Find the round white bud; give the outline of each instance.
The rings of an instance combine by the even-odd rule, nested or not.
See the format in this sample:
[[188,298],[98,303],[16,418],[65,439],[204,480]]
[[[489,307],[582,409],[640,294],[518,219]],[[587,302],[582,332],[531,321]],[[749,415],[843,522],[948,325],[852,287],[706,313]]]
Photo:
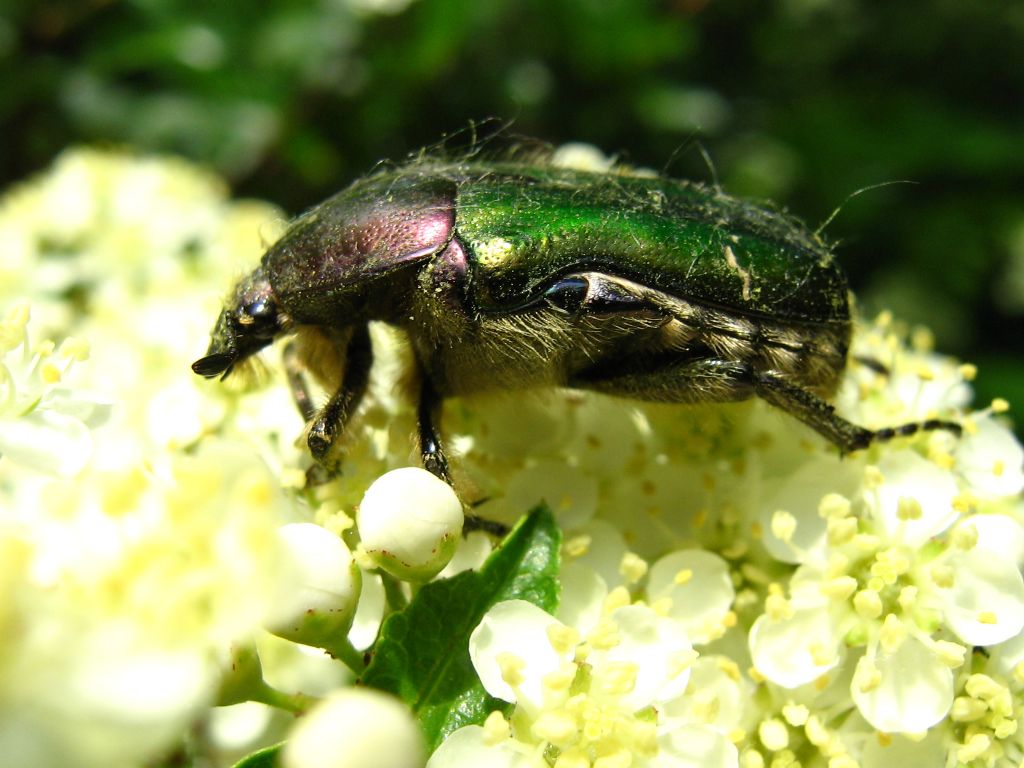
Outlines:
[[381,569],[403,580],[424,582],[432,578],[446,566],[456,551],[464,522],[462,504],[450,486],[425,470],[411,467],[391,471],[378,478],[366,491],[357,514],[357,522],[363,549]]
[[361,590],[361,573],[349,550],[340,537],[320,526],[310,523],[296,523],[282,526],[278,533],[284,547],[290,578],[284,577],[281,583],[286,586],[279,598],[268,627],[271,632],[288,640],[317,647],[330,647],[345,638],[351,626]]
[[420,768],[424,763],[424,744],[419,728],[408,708],[391,695],[369,688],[349,687],[331,694],[314,707],[297,722],[282,752],[283,768]]

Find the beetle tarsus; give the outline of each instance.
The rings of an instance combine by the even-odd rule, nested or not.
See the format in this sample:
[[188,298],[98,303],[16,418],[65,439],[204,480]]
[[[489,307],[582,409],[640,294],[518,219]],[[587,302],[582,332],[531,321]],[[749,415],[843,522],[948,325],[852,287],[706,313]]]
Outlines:
[[864,355],[853,355],[850,359],[882,376],[889,376],[891,372],[886,365],[876,358]]
[[326,484],[332,480],[340,473],[340,469],[332,471],[319,464],[313,464],[307,470],[305,474],[305,488],[314,488]]

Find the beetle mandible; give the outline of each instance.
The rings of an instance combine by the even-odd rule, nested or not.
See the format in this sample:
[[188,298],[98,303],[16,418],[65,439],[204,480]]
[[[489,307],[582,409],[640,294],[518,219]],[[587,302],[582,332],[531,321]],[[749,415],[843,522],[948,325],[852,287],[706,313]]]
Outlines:
[[437,425],[442,399],[492,389],[569,386],[643,400],[684,403],[738,401],[756,396],[802,420],[845,453],[922,429],[961,430],[955,423],[933,420],[870,431],[838,416],[829,402],[847,361],[851,324],[848,280],[823,240],[784,214],[731,197],[700,183],[623,173],[574,171],[544,162],[418,160],[366,176],[298,218],[264,256],[258,268],[239,282],[214,327],[207,354],[191,366],[206,378],[222,375],[281,335],[300,331],[327,355],[328,363],[305,361],[333,395],[316,413],[306,404],[309,449],[320,464],[330,466],[334,447],[365,391],[372,359],[368,322],[378,319],[407,333],[418,372],[418,428],[423,467],[452,482]]

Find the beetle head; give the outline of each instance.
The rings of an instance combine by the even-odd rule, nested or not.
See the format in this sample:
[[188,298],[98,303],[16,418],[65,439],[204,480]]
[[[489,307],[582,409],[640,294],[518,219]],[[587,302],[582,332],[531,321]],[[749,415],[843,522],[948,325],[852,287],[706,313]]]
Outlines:
[[209,378],[221,375],[226,377],[237,363],[241,362],[271,343],[285,328],[285,322],[278,310],[277,303],[272,289],[261,268],[239,282],[231,299],[221,313],[211,333],[211,341],[206,355],[193,363],[192,368],[195,373]]

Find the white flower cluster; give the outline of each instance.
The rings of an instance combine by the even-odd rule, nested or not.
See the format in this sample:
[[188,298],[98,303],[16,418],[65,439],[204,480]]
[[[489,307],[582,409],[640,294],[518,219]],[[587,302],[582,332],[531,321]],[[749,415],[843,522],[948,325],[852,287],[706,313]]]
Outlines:
[[[844,458],[799,423],[758,403],[689,411],[659,406],[629,407],[600,398],[567,394],[535,402],[531,415],[516,404],[515,420],[543,426],[538,448],[517,468],[511,458],[519,453],[489,439],[512,422],[505,403],[482,405],[464,425],[464,465],[490,498],[479,510],[498,517],[544,497],[570,531],[566,552],[600,576],[602,585],[625,583],[635,601],[686,625],[685,632],[718,667],[743,672],[703,691],[692,682],[677,703],[663,702],[647,715],[654,733],[674,725],[672,713],[688,706],[715,713],[715,728],[738,747],[738,758],[717,749],[689,762],[664,744],[653,756],[634,749],[634,765],[706,765],[723,758],[730,765],[891,766],[898,755],[912,755],[911,764],[1015,765],[1024,755],[1024,734],[1017,726],[1022,706],[1024,602],[1024,470],[1024,451],[998,416],[1007,408],[1003,401],[962,417],[964,436],[928,430]],[[853,356],[879,361],[886,370],[852,363],[838,401],[845,416],[868,427],[900,424],[963,411],[974,371],[930,352],[924,338],[908,349],[886,315],[857,335]],[[476,666],[490,693],[517,704],[509,723],[516,752],[537,758],[585,751],[592,765],[613,752],[587,738],[587,723],[577,717],[575,735],[545,740],[528,705],[490,685],[480,660]],[[474,745],[509,751],[507,729],[481,730]],[[562,578],[568,607],[579,600],[568,568]],[[666,593],[666,585],[688,584],[691,572],[698,585],[687,595]],[[506,494],[485,483],[494,476],[505,476]],[[570,658],[586,669],[585,641]],[[523,651],[518,665],[529,670],[534,660]],[[641,557],[658,559],[647,573]],[[657,668],[657,653],[642,656]]]
[[[209,399],[193,381],[187,365],[205,334],[216,295],[202,308],[207,274],[224,281],[260,252],[260,229],[278,215],[266,204],[230,202],[220,181],[178,161],[81,150],[63,155],[49,173],[0,197],[0,752],[7,767],[140,765],[167,752],[214,701],[232,645],[247,644],[262,625],[286,612],[298,581],[277,530],[297,517],[298,507],[280,487],[279,453],[260,443],[218,438],[198,440],[222,422],[233,404]],[[295,418],[284,430],[301,429]]]
[[305,643],[359,668],[384,615],[430,581],[481,565],[493,547],[482,533],[462,537],[463,501],[484,519],[510,523],[545,501],[564,530],[559,607],[553,616],[519,599],[493,605],[470,639],[470,658],[486,692],[507,704],[482,723],[455,730],[428,759],[432,768],[485,765],[590,768],[695,766],[872,768],[897,764],[986,768],[1024,761],[1024,502],[1024,452],[1003,420],[1004,402],[969,411],[971,368],[935,354],[923,333],[908,339],[889,316],[859,329],[836,405],[843,416],[871,428],[941,417],[962,422],[964,435],[925,430],[845,457],[795,419],[758,401],[702,407],[639,404],[578,392],[519,393],[445,403],[444,424],[458,495],[414,465],[415,413],[394,385],[409,353],[392,330],[372,327],[375,362],[369,395],[350,430],[342,477],[305,491],[302,425],[278,365],[266,366],[259,387],[204,383],[187,368],[202,351],[223,290],[251,265],[281,220],[268,205],[229,201],[218,181],[176,161],[86,151],[65,154],[50,173],[0,197],[0,750],[10,766],[96,765],[152,759],[176,743],[189,721],[205,717],[217,751],[281,735],[281,723],[242,705],[211,715],[209,705],[253,699],[298,712],[323,693],[281,756],[288,768],[424,764],[413,720],[395,701],[356,687],[339,663],[295,650]]
[[[470,657],[488,693],[516,705],[509,721],[495,711],[483,726],[468,726],[455,732],[430,758],[431,768],[498,764],[516,768],[543,767],[552,756],[556,766],[736,766],[738,750],[729,738],[740,724],[738,703],[746,693],[735,663],[722,657],[698,658],[690,638],[718,635],[736,618],[728,612],[733,596],[725,562],[716,556],[702,551],[671,553],[653,565],[649,589],[653,602],[633,601],[625,585],[611,590],[593,569],[578,561],[566,567],[562,575],[563,597],[557,618],[522,600],[500,602],[489,611],[470,639]],[[620,565],[626,579],[642,576],[642,561],[627,552]],[[684,608],[695,595],[707,598],[696,612]],[[688,685],[700,685],[700,695],[687,695]]]

